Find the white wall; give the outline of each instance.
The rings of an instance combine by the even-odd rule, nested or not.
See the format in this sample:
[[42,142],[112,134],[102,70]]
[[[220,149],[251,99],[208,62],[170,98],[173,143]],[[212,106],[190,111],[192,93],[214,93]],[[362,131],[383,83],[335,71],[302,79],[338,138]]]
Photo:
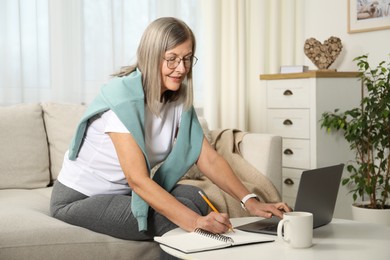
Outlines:
[[[330,68],[340,71],[357,71],[356,63],[351,60],[357,56],[364,54],[369,54],[369,61],[376,64],[383,60],[388,60],[390,52],[390,29],[385,30],[348,34],[348,18],[347,14],[348,4],[348,0],[306,0],[304,7],[304,36],[305,40],[311,37],[313,37],[322,42],[331,36],[335,36],[341,39],[343,46],[342,52],[335,62]],[[304,63],[312,69],[317,69],[305,55]]]
[[[365,54],[369,54],[369,60],[374,66],[383,60],[389,60],[390,48],[390,29],[383,30],[349,34],[348,31],[348,0],[296,0],[298,10],[297,15],[302,14],[301,18],[297,17],[296,23],[299,27],[298,19],[302,19],[303,27],[294,29],[300,31],[301,39],[295,39],[296,51],[294,60],[297,65],[302,63],[313,70],[317,69],[314,65],[305,55],[303,49],[304,40],[313,37],[322,42],[332,36],[340,38],[343,45],[343,50],[330,69],[337,69],[337,71],[357,71],[356,62],[352,61],[356,57]],[[249,121],[249,131],[254,132],[265,132],[265,88],[257,78],[258,82],[251,81],[250,94],[248,97],[249,107],[248,115]],[[276,73],[275,69],[263,68],[264,73]],[[281,28],[282,34],[288,33],[289,28]],[[280,57],[282,63],[286,61],[285,57]],[[267,51],[267,46],[261,46],[266,49],[261,51]]]
[[[322,42],[332,36],[340,38],[343,45],[343,49],[340,55],[329,69],[337,69],[337,71],[357,71],[356,62],[352,61],[356,57],[365,54],[369,54],[369,60],[374,65],[383,60],[389,60],[390,48],[390,29],[385,30],[348,34],[348,0],[296,0],[298,4],[296,8],[302,8],[301,12],[303,21],[302,28],[295,28],[303,31],[299,34],[302,38],[295,38],[296,50],[294,63],[308,65],[311,70],[317,69],[314,65],[305,55],[303,49],[303,44],[306,39],[313,37]],[[249,131],[254,132],[265,132],[265,111],[266,107],[265,90],[265,86],[258,79],[258,82],[251,82],[251,93],[248,99],[250,105],[249,114]],[[350,205],[352,201],[351,196],[343,185],[339,193],[338,203],[336,207],[336,217],[350,218]],[[276,73],[275,69],[262,68],[265,73]],[[288,32],[289,28],[281,28],[282,35]],[[284,57],[280,57],[280,63],[288,61]],[[301,23],[296,22],[297,26]]]
[[[373,65],[377,65],[380,61],[384,60],[388,61],[390,52],[390,29],[349,34],[348,31],[348,18],[347,14],[348,8],[348,0],[305,0],[304,15],[304,34],[305,40],[311,37],[313,37],[322,42],[331,36],[335,36],[341,39],[343,46],[342,52],[335,62],[330,68],[340,71],[357,71],[356,62],[352,61],[356,57],[365,54],[369,54],[369,60]],[[344,218],[351,218],[350,205],[352,201],[351,196],[348,192],[346,187],[342,186],[339,193],[335,216]],[[304,54],[304,64],[311,66],[310,69],[317,69]]]

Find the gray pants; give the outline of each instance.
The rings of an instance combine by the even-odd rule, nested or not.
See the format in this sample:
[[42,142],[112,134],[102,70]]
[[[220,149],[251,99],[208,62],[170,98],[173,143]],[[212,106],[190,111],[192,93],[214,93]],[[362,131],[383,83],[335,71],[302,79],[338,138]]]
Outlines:
[[[56,181],[54,185],[51,200],[50,211],[52,216],[65,222],[122,239],[143,241],[141,240],[152,240],[154,236],[160,236],[169,231],[177,227],[177,226],[160,214],[151,209],[149,210],[148,223],[148,231],[139,233],[137,221],[133,215],[131,209],[131,195],[97,195],[89,197],[70,188]],[[178,200],[194,211],[201,215],[206,215],[208,211],[208,207],[199,194],[199,188],[188,185],[177,185],[171,192]]]

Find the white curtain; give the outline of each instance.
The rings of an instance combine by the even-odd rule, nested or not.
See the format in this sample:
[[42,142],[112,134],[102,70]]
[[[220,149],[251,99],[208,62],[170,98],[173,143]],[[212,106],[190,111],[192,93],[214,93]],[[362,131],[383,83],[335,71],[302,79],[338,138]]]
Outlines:
[[259,78],[260,73],[277,73],[280,65],[299,64],[303,61],[302,51],[303,45],[301,37],[303,0],[201,0],[201,6],[203,17],[204,39],[204,73],[203,88],[204,114],[211,128],[235,128],[252,131],[262,131],[263,124],[261,119],[265,104],[264,94],[261,89]]
[[85,99],[87,103],[96,95],[97,90],[100,85],[107,81],[110,75],[117,71],[123,66],[128,65],[134,62],[138,44],[144,30],[149,23],[158,17],[167,16],[173,16],[182,19],[196,32],[198,28],[196,21],[199,20],[197,12],[198,8],[195,0],[188,0],[184,1],[176,0],[152,1],[126,0],[83,0],[84,22],[83,31],[84,39],[85,63],[84,70],[86,91],[85,94]]
[[101,84],[107,81],[110,75],[123,66],[133,62],[140,37],[146,26],[157,17],[166,16],[175,16],[187,22],[194,31],[198,41],[197,54],[199,61],[194,69],[195,97],[195,105],[206,118],[211,128],[237,128],[250,131],[263,131],[263,125],[265,101],[264,89],[260,84],[259,73],[276,73],[281,65],[302,64],[303,60],[302,17],[304,0],[152,0],[146,1],[128,0],[0,0],[0,105],[25,102],[54,101],[80,103],[89,103],[96,94]]
[[49,42],[48,33],[49,29],[48,16],[47,17],[48,9],[47,0],[23,1],[1,0],[0,5],[0,103],[5,104],[32,101],[42,96],[47,97],[50,93],[50,79]]
[[53,101],[76,103],[89,103],[97,93],[100,85],[106,82],[111,74],[117,71],[122,66],[129,65],[134,59],[139,40],[146,26],[153,20],[162,16],[174,16],[182,19],[188,23],[196,33],[199,19],[197,0],[152,0],[146,1],[130,0],[0,0],[0,104],[5,105],[26,102]]
[[75,102],[79,103],[84,101],[83,76],[83,56],[81,27],[82,23],[81,8],[82,1],[76,0],[0,0],[0,9],[0,104],[4,105],[29,102],[50,101]]

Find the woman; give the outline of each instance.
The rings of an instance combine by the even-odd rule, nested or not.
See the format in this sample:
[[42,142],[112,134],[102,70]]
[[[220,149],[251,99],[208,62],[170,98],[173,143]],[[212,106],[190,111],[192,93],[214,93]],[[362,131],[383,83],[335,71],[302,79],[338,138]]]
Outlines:
[[[106,85],[102,87],[101,92],[88,108],[77,129],[69,150],[65,156],[63,166],[57,181],[54,186],[51,204],[51,212],[53,216],[66,222],[120,238],[132,240],[149,240],[179,226],[185,230],[190,231],[200,228],[216,233],[225,233],[231,226],[228,215],[223,213],[208,212],[208,207],[199,194],[196,187],[175,184],[195,162],[200,170],[218,186],[240,201],[245,197],[245,207],[251,214],[268,218],[274,215],[281,217],[284,211],[290,211],[285,203],[270,204],[258,202],[235,176],[228,164],[210,145],[204,137],[192,105],[192,66],[196,63],[194,34],[186,24],[176,18],[160,18],[150,24],[143,34],[137,53],[137,63],[133,66],[125,68]],[[163,162],[155,174],[151,176],[151,168]]]

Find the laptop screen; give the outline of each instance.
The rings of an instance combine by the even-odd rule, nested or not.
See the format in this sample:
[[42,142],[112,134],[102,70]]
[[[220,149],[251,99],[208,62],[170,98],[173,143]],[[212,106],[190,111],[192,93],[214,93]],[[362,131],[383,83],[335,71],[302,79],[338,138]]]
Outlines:
[[295,204],[294,211],[305,211],[313,213],[314,219],[313,227],[318,227],[329,223],[333,217],[336,202],[344,165],[342,164],[327,167],[304,171],[301,177]]

